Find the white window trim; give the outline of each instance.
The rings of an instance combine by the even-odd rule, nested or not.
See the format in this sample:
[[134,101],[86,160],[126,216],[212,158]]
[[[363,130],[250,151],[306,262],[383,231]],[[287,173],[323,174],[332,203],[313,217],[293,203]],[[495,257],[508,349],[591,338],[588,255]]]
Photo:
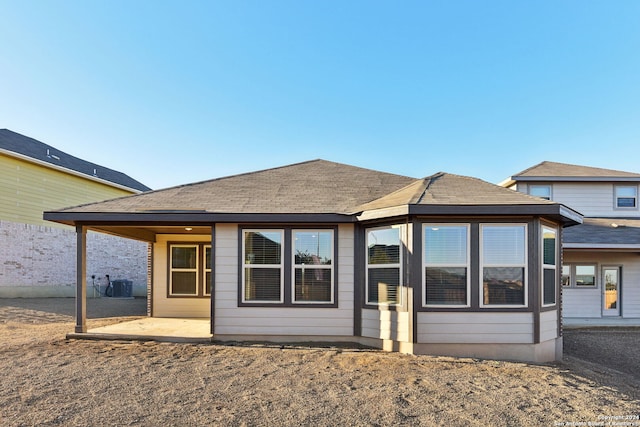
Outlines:
[[[528,223],[487,223],[485,224],[480,224],[479,237],[479,290],[480,297],[479,306],[482,308],[528,308]],[[485,227],[513,227],[516,226],[524,226],[524,264],[506,264],[506,263],[497,265],[487,264],[484,263],[483,239],[484,234],[483,231]],[[524,289],[524,305],[514,304],[484,304],[484,288],[483,284],[484,268],[486,267],[524,267],[524,281],[523,285]]]
[[[630,185],[625,185],[619,184],[621,185],[614,185],[614,210],[629,211],[636,211],[639,209],[638,202],[638,185],[628,184]],[[635,207],[630,207],[618,206],[618,188],[635,188]]]
[[[241,276],[242,303],[251,304],[284,304],[284,244],[285,236],[284,229],[242,229],[242,250],[241,254],[242,260],[242,278]],[[246,249],[245,244],[246,238],[246,234],[251,232],[257,233],[266,232],[278,232],[281,236],[281,258],[281,264],[246,264]],[[247,300],[245,293],[246,284],[245,280],[246,270],[248,268],[263,268],[280,269],[280,298],[278,301],[260,300]]]
[[[551,184],[530,184],[528,187],[528,194],[534,197],[538,197],[541,198],[548,200],[553,200],[553,189]],[[549,197],[548,199],[544,197],[538,196],[532,194],[532,189],[535,188],[541,188],[543,187],[548,188],[549,192]]]
[[[570,267],[570,285],[562,288],[564,289],[580,289],[591,290],[598,289],[600,281],[598,271],[599,273],[599,267],[597,263],[581,262],[576,263],[566,263],[562,265]],[[577,285],[577,276],[576,267],[580,266],[590,266],[594,267],[594,285]]]
[[[211,296],[211,293],[207,291],[206,274],[212,272],[211,265],[206,263],[206,251],[208,248],[211,252],[213,250],[211,244],[207,244],[209,245],[203,245],[203,252],[202,257],[203,269],[204,269],[202,277],[203,277],[203,295],[206,296]],[[212,254],[212,261],[213,259],[213,252]],[[213,281],[213,276],[212,279]]]
[[[335,296],[334,297],[335,287],[334,266],[336,261],[335,259],[335,254],[334,241],[335,237],[333,229],[292,229],[291,234],[291,299],[292,304],[298,304],[302,305],[309,304],[334,304]],[[331,245],[330,252],[332,257],[332,261],[331,265],[305,265],[304,269],[323,269],[325,270],[330,269],[331,285],[331,297],[330,301],[323,301],[319,300],[309,301],[297,301],[295,297],[295,272],[297,267],[295,261],[295,236],[296,232],[314,232],[318,233],[323,232],[331,232]]]
[[[403,273],[402,269],[403,261],[403,246],[405,243],[403,239],[403,225],[393,225],[391,226],[386,226],[367,228],[365,230],[365,305],[380,306],[402,306],[403,302]],[[368,245],[368,231],[383,230],[385,229],[398,229],[399,233],[399,241],[400,245],[399,252],[399,262],[396,264],[374,264],[371,268],[369,264]],[[369,268],[381,269],[384,268],[398,268],[399,272],[399,278],[398,293],[399,297],[397,303],[377,302],[370,302],[369,297]]]
[[[199,290],[200,290],[200,273],[199,269],[200,261],[200,245],[197,243],[179,243],[175,244],[169,244],[169,251],[169,296],[192,297],[196,297],[200,296]],[[174,268],[172,264],[173,259],[172,252],[174,247],[196,248],[196,267],[187,269],[183,268]],[[195,293],[177,293],[173,292],[173,272],[195,272],[196,276]]]
[[[542,224],[541,228],[540,257],[542,261],[540,271],[540,289],[541,307],[552,307],[557,305],[558,300],[557,293],[559,284],[558,282],[557,267],[559,259],[558,246],[559,246],[558,237],[558,229],[554,227]],[[555,233],[555,265],[545,264],[544,261],[544,234],[545,230],[552,231]],[[557,285],[554,288],[554,303],[546,304],[544,302],[544,269],[550,270],[550,269],[554,270],[554,277]]]
[[[471,228],[469,223],[423,223],[422,232],[422,247],[423,251],[422,258],[422,280],[421,285],[423,290],[422,294],[422,307],[439,308],[469,308],[471,305],[471,250]],[[463,226],[467,228],[466,251],[466,264],[435,264],[426,262],[426,241],[425,232],[428,227],[461,227]],[[458,304],[427,304],[426,300],[427,296],[426,287],[426,267],[465,267],[467,271],[466,286],[466,304],[462,305]]]

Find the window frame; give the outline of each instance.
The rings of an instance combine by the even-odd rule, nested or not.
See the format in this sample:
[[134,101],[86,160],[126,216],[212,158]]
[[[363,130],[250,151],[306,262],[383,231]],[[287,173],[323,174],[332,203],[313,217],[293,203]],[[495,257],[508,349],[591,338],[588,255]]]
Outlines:
[[[167,298],[210,298],[211,294],[206,292],[206,272],[212,272],[211,265],[206,265],[206,248],[212,248],[212,242],[206,242],[172,241],[167,243]],[[191,294],[173,293],[172,288],[172,271],[196,271],[196,294]],[[196,247],[196,269],[174,269],[172,266],[172,247]]]
[[[598,271],[599,273],[599,267],[597,263],[582,262],[580,263],[566,263],[562,265],[570,267],[570,282],[568,286],[564,286],[563,289],[578,289],[591,290],[598,289],[600,281]],[[588,266],[594,268],[594,285],[577,285],[577,275],[576,268],[581,266]]]
[[[285,230],[281,228],[242,228],[240,232],[241,240],[241,275],[240,281],[241,287],[241,302],[244,304],[269,304],[267,305],[282,304],[285,302],[285,241]],[[280,264],[246,264],[246,233],[260,233],[262,232],[277,232],[281,235],[280,254]],[[280,269],[280,275],[279,300],[246,300],[246,272],[247,268]]]
[[[334,304],[335,298],[335,283],[334,266],[337,261],[335,247],[335,233],[333,228],[318,228],[312,229],[300,228],[296,228],[291,230],[291,285],[291,304],[302,305],[319,304],[326,305],[330,305]],[[330,301],[322,301],[318,300],[308,301],[300,301],[296,300],[296,288],[295,277],[296,269],[299,268],[295,262],[295,236],[296,232],[317,232],[315,233],[329,232],[331,236],[330,240],[331,244],[330,252],[331,254],[331,263],[329,266],[325,265],[315,265],[305,266],[309,269],[317,269],[330,270],[331,283],[330,284],[330,292],[331,296]]]
[[[614,210],[633,211],[638,210],[638,185],[626,185],[621,184],[619,185],[614,185]],[[627,199],[631,197],[624,197],[618,196],[618,190],[624,188],[630,188],[634,190],[635,194],[633,197],[634,202],[634,206],[619,206],[619,199]]]
[[[541,307],[553,307],[557,305],[558,297],[557,298],[558,286],[558,281],[557,268],[559,260],[559,255],[558,228],[543,223],[540,228],[541,229],[540,238],[540,253],[541,265],[540,269],[541,273],[540,279],[541,299]],[[555,234],[554,241],[554,264],[545,264],[544,253],[544,236],[545,230],[551,231]],[[545,288],[544,277],[545,270],[553,270],[554,276],[553,274],[554,280],[553,303],[545,303]]]
[[[528,187],[528,191],[527,193],[533,197],[536,197],[551,201],[553,196],[552,189],[552,185],[550,184],[530,184]],[[539,196],[532,194],[532,190],[535,188],[547,188],[549,196]]]
[[[404,225],[400,224],[392,224],[394,225],[389,225],[364,228],[364,239],[365,253],[364,257],[365,263],[365,280],[364,305],[366,306],[385,307],[398,307],[403,305],[403,264],[404,241],[403,240],[403,229]],[[397,229],[398,231],[399,254],[398,263],[388,264],[374,264],[372,268],[369,263],[369,249],[368,240],[370,231],[379,230],[384,230],[386,229]],[[398,280],[398,301],[394,303],[384,302],[370,302],[369,297],[369,272],[370,268],[376,269],[391,268],[398,268],[399,273]]]
[[[528,295],[529,291],[528,262],[528,244],[529,238],[528,233],[529,223],[479,223],[479,268],[478,280],[479,290],[479,307],[489,309],[494,308],[498,309],[509,308],[528,308],[529,304]],[[484,228],[492,228],[506,227],[524,227],[524,257],[523,264],[508,264],[504,263],[498,264],[485,264],[484,260],[485,256],[484,251]],[[523,286],[524,298],[523,304],[484,304],[484,267],[514,267],[523,268]]]
[[[422,280],[421,284],[422,290],[422,299],[421,303],[423,308],[451,308],[462,309],[471,307],[471,223],[422,223],[422,273]],[[446,267],[457,268],[462,267],[466,268],[466,304],[427,304],[427,285],[426,281],[427,277],[426,272],[427,267]],[[426,229],[435,227],[464,227],[466,230],[466,264],[446,263],[441,264],[435,263],[428,263],[426,259],[427,252],[426,243],[427,245],[426,233]]]

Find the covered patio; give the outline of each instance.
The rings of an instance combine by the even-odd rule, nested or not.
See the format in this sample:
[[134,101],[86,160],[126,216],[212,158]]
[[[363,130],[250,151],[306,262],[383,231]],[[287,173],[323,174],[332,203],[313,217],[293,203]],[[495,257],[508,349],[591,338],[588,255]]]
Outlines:
[[91,329],[81,333],[76,332],[67,334],[67,339],[112,340],[128,340],[174,342],[203,343],[211,342],[212,338],[210,331],[210,318],[156,318],[148,317]]

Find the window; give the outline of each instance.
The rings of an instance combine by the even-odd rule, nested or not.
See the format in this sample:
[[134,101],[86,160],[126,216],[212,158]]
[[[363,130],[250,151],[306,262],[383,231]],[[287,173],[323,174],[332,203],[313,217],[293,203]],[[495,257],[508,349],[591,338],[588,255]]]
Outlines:
[[527,228],[526,224],[502,225],[489,225],[483,224],[481,228],[481,257],[482,291],[481,306],[500,306],[521,307],[527,305],[526,284],[526,262],[527,258],[526,247],[526,234]]
[[243,275],[242,302],[249,302],[280,303],[284,301],[283,294],[284,277],[283,272],[284,234],[283,230],[243,230]]
[[597,266],[593,264],[580,265],[571,264],[562,266],[562,281],[563,287],[572,288],[595,288],[597,285],[596,278]]
[[400,226],[370,229],[366,231],[367,254],[366,259],[366,273],[367,277],[366,298],[367,304],[400,304],[399,290],[401,282],[401,251]]
[[637,186],[615,186],[616,208],[624,208],[622,209],[631,208],[637,208]]
[[571,266],[569,265],[563,265],[562,268],[562,275],[561,279],[563,288],[564,287],[570,287],[571,285],[571,277],[572,279],[571,272]]
[[193,297],[202,296],[209,296],[211,291],[211,245],[199,243],[191,243],[187,244],[169,244],[169,296],[189,296]]
[[293,299],[296,303],[333,302],[333,243],[334,239],[332,230],[293,230],[293,283]]
[[556,267],[557,249],[556,238],[557,230],[546,226],[542,226],[542,257],[543,261],[542,272],[542,298],[543,306],[548,306],[555,305],[556,301]]
[[539,197],[547,200],[551,200],[551,186],[549,185],[530,185],[529,188],[529,194],[532,196]]
[[596,287],[596,265],[575,265],[575,287]]
[[424,248],[423,281],[424,285],[423,306],[442,307],[468,307],[470,303],[469,288],[469,261],[470,257],[469,250],[469,225],[460,225],[424,224],[423,228]]

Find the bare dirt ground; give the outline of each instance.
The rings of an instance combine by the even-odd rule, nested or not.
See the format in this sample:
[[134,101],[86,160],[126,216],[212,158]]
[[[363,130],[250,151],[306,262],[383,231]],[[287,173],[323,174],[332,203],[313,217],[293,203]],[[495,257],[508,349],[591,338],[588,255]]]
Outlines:
[[[640,329],[567,331],[565,337],[567,358],[560,364],[536,365],[498,361],[404,355],[341,347],[192,344],[65,340],[65,334],[73,330],[74,299],[0,300],[0,426],[84,426],[319,425],[534,426],[581,425],[640,425],[640,365]],[[144,316],[146,301],[102,299],[88,301],[89,328]]]

